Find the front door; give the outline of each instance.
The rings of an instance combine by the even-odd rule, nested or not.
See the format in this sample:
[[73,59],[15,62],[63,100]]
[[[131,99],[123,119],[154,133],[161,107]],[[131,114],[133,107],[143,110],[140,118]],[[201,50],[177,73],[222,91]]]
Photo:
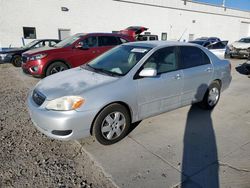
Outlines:
[[183,74],[181,70],[178,70],[178,65],[176,49],[175,47],[167,47],[158,50],[151,55],[145,63],[142,68],[153,68],[157,70],[157,76],[153,77],[146,77],[137,79],[138,91],[138,97],[137,102],[138,100],[139,118],[141,119],[161,113],[170,110],[180,107],[180,95],[182,90],[183,84]]
[[100,55],[99,50],[98,44],[98,40],[96,36],[90,36],[77,42],[75,46],[79,46],[73,48],[73,52],[71,58],[71,62],[73,62],[74,66],[78,66],[86,63],[98,56]]

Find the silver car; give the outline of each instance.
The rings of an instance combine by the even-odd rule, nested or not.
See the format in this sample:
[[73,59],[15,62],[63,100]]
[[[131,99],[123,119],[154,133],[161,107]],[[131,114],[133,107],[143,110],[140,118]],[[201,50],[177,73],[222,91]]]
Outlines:
[[31,118],[38,130],[50,137],[57,139],[66,140],[77,139],[92,135],[102,144],[108,145],[117,142],[127,135],[131,123],[187,105],[198,103],[204,108],[212,110],[219,100],[221,91],[229,87],[231,80],[231,64],[226,60],[221,60],[208,50],[201,46],[194,44],[174,42],[152,41],[150,42],[143,42],[127,43],[119,46],[107,52],[85,65],[50,76],[40,81],[30,93],[28,97],[28,107]]

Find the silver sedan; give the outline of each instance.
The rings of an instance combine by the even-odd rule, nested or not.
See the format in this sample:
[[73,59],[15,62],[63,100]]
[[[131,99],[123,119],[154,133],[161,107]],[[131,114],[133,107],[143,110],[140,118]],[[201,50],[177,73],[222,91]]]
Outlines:
[[29,95],[27,100],[29,112],[32,120],[37,129],[48,136],[57,139],[66,140],[77,139],[92,135],[102,144],[108,145],[119,141],[127,135],[131,124],[149,117],[162,113],[187,105],[198,103],[202,107],[209,110],[213,109],[218,102],[221,92],[230,86],[231,78],[231,64],[226,60],[221,60],[208,50],[198,45],[185,43],[173,42],[153,41],[155,42],[143,42],[127,43],[114,48],[85,65],[50,76],[40,81]]

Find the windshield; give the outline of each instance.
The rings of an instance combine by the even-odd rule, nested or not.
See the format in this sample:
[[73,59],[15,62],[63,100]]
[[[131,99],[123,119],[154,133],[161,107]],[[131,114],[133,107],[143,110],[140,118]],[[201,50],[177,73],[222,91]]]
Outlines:
[[145,47],[131,46],[125,45],[121,45],[111,50],[95,59],[86,65],[89,67],[97,71],[113,75],[117,75],[122,76],[128,73],[150,50],[152,48]]
[[82,37],[80,36],[74,35],[74,36],[66,38],[60,42],[55,45],[54,47],[65,47],[69,46]]
[[35,40],[22,47],[23,48],[29,48],[36,44],[39,40]]
[[250,38],[243,38],[239,40],[239,42],[250,43]]

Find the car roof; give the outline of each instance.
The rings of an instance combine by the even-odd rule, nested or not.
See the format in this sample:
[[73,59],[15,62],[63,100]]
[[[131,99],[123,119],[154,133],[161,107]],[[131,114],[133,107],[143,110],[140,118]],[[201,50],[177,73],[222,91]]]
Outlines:
[[73,36],[78,36],[82,37],[87,35],[100,36],[98,35],[111,36],[122,36],[129,37],[127,36],[122,34],[116,33],[103,33],[99,32],[101,33],[95,32],[91,33],[78,33]]
[[123,44],[124,45],[134,46],[141,47],[147,47],[151,48],[160,47],[177,46],[196,46],[200,47],[199,45],[192,43],[183,42],[171,41],[141,41],[137,42],[131,42]]
[[58,39],[35,39],[38,41],[45,41],[50,40],[57,41],[61,41]]

